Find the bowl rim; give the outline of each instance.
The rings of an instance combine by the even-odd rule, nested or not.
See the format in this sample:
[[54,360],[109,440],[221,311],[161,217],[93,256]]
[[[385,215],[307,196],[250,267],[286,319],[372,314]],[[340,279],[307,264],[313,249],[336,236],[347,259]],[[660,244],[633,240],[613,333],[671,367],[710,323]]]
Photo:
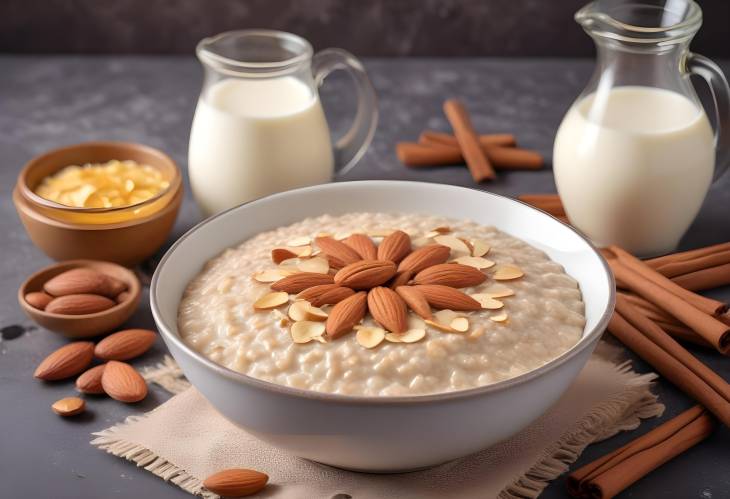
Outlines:
[[378,405],[419,405],[443,401],[449,401],[475,398],[488,393],[498,392],[527,382],[557,368],[590,347],[604,332],[613,313],[616,293],[614,277],[607,262],[601,253],[586,237],[573,227],[564,223],[551,215],[520,200],[475,188],[443,184],[434,184],[438,186],[479,192],[484,195],[499,197],[535,210],[565,226],[586,243],[589,249],[598,257],[609,283],[608,304],[594,328],[585,332],[579,341],[564,353],[539,367],[514,377],[490,384],[462,390],[419,395],[392,396],[374,396],[348,395],[295,388],[260,379],[238,372],[216,363],[190,347],[177,335],[172,332],[162,317],[158,302],[160,274],[173,252],[199,229],[213,221],[245,206],[278,197],[285,197],[295,192],[333,188],[339,186],[356,184],[376,186],[383,183],[397,183],[410,186],[427,184],[433,187],[434,183],[394,180],[360,180],[316,185],[268,195],[233,207],[199,222],[174,242],[159,261],[150,284],[150,305],[153,317],[163,339],[172,343],[185,354],[204,367],[232,381],[277,394],[310,400],[353,405],[365,404]]
[[[177,191],[182,183],[182,175],[180,169],[176,163],[169,155],[158,149],[144,144],[126,141],[89,141],[68,145],[52,149],[35,156],[25,163],[18,175],[16,184],[20,194],[30,202],[52,209],[73,213],[104,214],[120,212],[127,210],[136,210],[154,203],[170,193]],[[168,186],[150,198],[133,204],[114,207],[90,208],[65,205],[45,198],[35,193],[28,184],[28,174],[38,162],[56,154],[63,154],[70,151],[87,149],[96,147],[115,147],[140,150],[159,157],[170,164],[173,168],[174,174],[170,180]],[[72,165],[60,166],[53,174],[68,166]],[[156,165],[147,165],[157,169]],[[125,161],[125,159],[117,159],[117,161]]]
[[[18,300],[22,307],[31,310],[33,314],[41,317],[66,321],[82,320],[99,318],[119,310],[123,307],[128,306],[129,303],[139,299],[142,292],[142,286],[139,279],[132,270],[119,264],[109,261],[89,259],[75,259],[59,261],[43,267],[34,272],[23,281],[19,287],[17,294]],[[87,266],[91,263],[100,263],[117,267],[130,277],[131,287],[126,291],[130,292],[130,296],[124,301],[117,303],[113,306],[105,310],[89,314],[72,315],[52,313],[32,307],[25,299],[28,284],[33,280],[54,269],[66,266],[69,266],[68,270]]]

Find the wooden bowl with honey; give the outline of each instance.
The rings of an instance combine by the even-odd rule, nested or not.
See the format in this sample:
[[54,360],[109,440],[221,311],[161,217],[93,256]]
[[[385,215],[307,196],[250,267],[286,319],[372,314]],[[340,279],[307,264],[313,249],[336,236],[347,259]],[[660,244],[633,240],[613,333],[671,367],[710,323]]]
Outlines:
[[89,259],[109,261],[128,266],[135,265],[155,253],[164,243],[173,226],[183,198],[181,175],[177,166],[171,158],[157,149],[139,144],[123,142],[90,142],[55,149],[34,158],[26,164],[20,173],[13,194],[14,204],[27,233],[37,247],[56,260]]

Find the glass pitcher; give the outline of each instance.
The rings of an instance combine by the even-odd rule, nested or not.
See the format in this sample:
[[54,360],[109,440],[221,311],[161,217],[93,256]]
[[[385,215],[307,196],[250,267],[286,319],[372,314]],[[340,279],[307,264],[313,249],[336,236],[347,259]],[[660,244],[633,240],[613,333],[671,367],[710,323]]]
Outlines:
[[[564,117],[556,136],[553,161],[556,184],[571,223],[599,245],[617,244],[639,256],[651,256],[673,251],[697,214],[713,179],[721,175],[730,160],[730,88],[719,67],[707,58],[690,52],[689,43],[702,24],[702,14],[698,5],[692,0],[647,0],[639,1],[597,0],[577,12],[575,19],[593,39],[597,48],[597,65],[589,84]],[[714,132],[690,81],[692,73],[701,76],[709,85],[713,97],[716,128]]]
[[[349,53],[339,49],[327,49],[313,55],[312,47],[304,38],[288,33],[269,30],[243,30],[224,33],[201,41],[195,50],[205,70],[204,81],[192,125],[189,148],[189,176],[194,198],[205,215],[210,215],[265,195],[286,190],[330,181],[335,171],[344,173],[355,165],[370,144],[377,124],[378,112],[375,92],[360,62]],[[354,122],[348,132],[333,145],[317,90],[327,75],[337,68],[350,73],[357,92],[357,110]]]

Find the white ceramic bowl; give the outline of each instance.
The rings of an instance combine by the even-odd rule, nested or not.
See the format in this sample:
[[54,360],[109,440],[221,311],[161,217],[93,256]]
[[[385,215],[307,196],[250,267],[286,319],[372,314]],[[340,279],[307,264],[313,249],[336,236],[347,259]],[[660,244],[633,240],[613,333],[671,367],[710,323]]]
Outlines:
[[[151,302],[154,318],[166,344],[190,381],[224,416],[266,442],[304,458],[347,469],[381,472],[413,470],[441,463],[481,450],[514,434],[541,415],[563,393],[583,367],[606,326],[614,305],[614,283],[605,261],[585,238],[568,226],[550,216],[521,202],[481,191],[445,185],[389,181],[365,181],[321,185],[277,194],[231,209],[196,226],[176,242],[160,262],[151,284]],[[355,211],[415,212],[471,219],[485,225],[493,225],[545,251],[578,281],[583,294],[587,322],[582,339],[567,352],[542,367],[508,380],[479,388],[433,395],[397,397],[362,397],[320,393],[277,385],[256,379],[219,366],[187,346],[177,334],[177,308],[187,283],[202,269],[204,263],[226,249],[262,232],[320,214],[342,214]]]

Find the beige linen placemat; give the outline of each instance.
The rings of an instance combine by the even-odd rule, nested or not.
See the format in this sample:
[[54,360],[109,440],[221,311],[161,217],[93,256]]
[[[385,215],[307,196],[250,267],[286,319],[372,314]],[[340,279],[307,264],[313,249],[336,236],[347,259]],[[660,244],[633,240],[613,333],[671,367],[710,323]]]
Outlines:
[[270,484],[259,496],[275,498],[326,498],[351,496],[355,499],[388,498],[530,498],[537,497],[549,481],[563,473],[588,444],[637,427],[641,419],[660,415],[665,408],[649,390],[655,374],[635,374],[628,362],[618,363],[595,353],[571,387],[549,411],[519,434],[486,450],[425,471],[391,475],[362,474],[340,470],[295,457],[259,441],[218,414],[196,389],[190,388],[172,359],[145,372],[145,378],[179,394],[143,416],[131,416],[124,422],[95,434],[92,444],[115,455],[126,459],[193,494],[209,498],[218,497],[202,488],[202,480],[214,472],[233,467],[254,468],[270,475]]

